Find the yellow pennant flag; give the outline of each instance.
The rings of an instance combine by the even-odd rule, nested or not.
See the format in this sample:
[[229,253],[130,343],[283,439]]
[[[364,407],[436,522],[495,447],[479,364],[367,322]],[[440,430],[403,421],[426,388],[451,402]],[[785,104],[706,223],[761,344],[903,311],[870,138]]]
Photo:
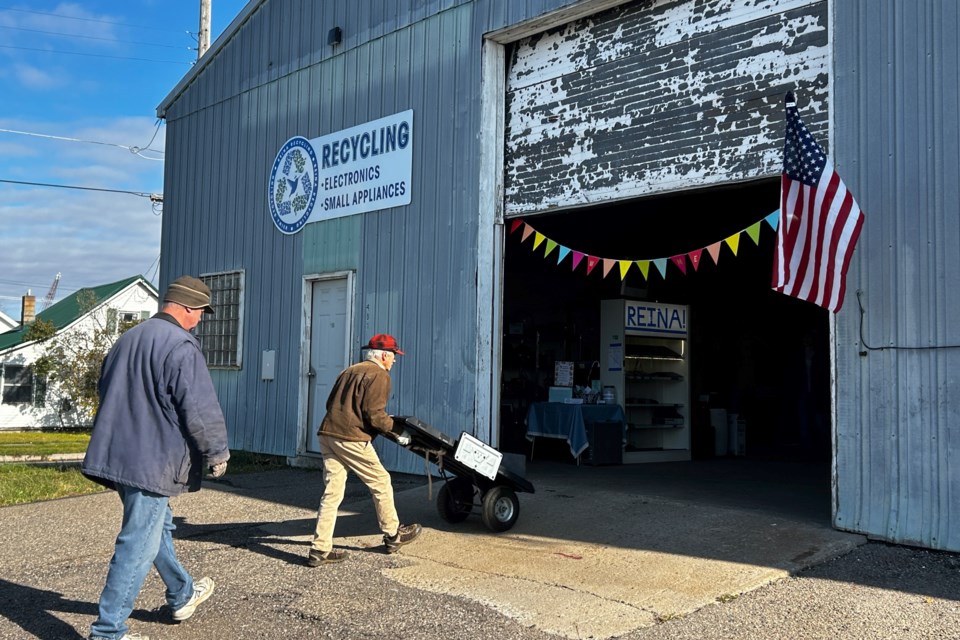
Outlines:
[[535,239],[533,247],[533,250],[536,250],[541,243],[546,239],[544,235],[539,232],[535,232]]
[[649,265],[650,264],[649,260],[637,260],[636,263],[642,274],[644,279],[648,279]]
[[633,262],[625,260],[619,260],[620,276],[622,281],[625,277],[629,270]]
[[725,241],[731,249],[735,255],[737,255],[739,243],[740,236],[740,232],[739,232],[725,239]]

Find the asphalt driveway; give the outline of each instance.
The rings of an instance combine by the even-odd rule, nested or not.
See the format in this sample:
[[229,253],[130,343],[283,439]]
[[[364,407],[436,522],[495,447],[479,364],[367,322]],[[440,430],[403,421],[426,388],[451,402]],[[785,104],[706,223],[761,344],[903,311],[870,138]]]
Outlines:
[[[320,472],[294,469],[232,476],[173,502],[180,559],[195,576],[210,575],[217,581],[216,593],[191,620],[177,625],[163,606],[163,584],[151,573],[131,620],[131,628],[156,638],[620,638],[641,639],[664,638],[960,638],[960,559],[957,555],[868,542],[861,536],[835,531],[829,525],[829,493],[815,473],[807,483],[801,473],[785,474],[782,466],[759,471],[718,461],[714,466],[638,465],[634,467],[589,468],[553,463],[531,464],[526,472],[537,493],[520,495],[521,516],[512,530],[493,534],[475,516],[454,526],[439,519],[433,500],[438,486],[413,475],[394,477],[401,520],[422,522],[424,536],[397,555],[384,554],[366,489],[352,481],[338,521],[336,544],[352,552],[345,563],[310,569],[304,563],[321,488]],[[84,638],[92,619],[119,522],[119,502],[111,492],[0,509],[0,638]],[[790,483],[764,483],[763,473],[792,478]]]

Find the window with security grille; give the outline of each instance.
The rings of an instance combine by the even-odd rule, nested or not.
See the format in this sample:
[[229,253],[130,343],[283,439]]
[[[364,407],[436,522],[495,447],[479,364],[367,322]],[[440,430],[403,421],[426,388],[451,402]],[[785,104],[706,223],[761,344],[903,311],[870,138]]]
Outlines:
[[2,404],[31,404],[33,400],[33,372],[31,367],[25,365],[6,364],[2,365]]
[[242,363],[242,347],[240,339],[242,331],[244,271],[233,271],[221,273],[203,275],[199,278],[211,289],[211,304],[215,310],[215,314],[205,314],[196,329],[196,335],[199,341],[208,366],[212,368],[240,368]]

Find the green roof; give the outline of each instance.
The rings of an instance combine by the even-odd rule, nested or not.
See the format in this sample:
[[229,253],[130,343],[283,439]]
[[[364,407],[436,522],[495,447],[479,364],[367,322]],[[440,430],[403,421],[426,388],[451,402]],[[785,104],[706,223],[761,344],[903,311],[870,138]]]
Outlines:
[[[110,298],[139,280],[156,294],[154,287],[142,275],[137,275],[112,283],[94,287],[82,288],[36,315],[36,319],[42,319],[53,324],[58,331],[71,324],[84,315],[88,310],[84,304],[91,294],[94,300],[98,303]],[[21,326],[4,333],[0,334],[0,352],[23,343],[26,327]]]

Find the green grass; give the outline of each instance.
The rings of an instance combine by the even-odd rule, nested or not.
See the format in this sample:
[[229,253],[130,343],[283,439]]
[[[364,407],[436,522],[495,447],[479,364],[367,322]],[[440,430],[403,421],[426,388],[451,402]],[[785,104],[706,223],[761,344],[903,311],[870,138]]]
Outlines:
[[5,506],[28,503],[64,497],[94,493],[105,490],[105,488],[83,477],[78,467],[62,467],[46,465],[31,465],[15,463],[0,464],[0,506]]
[[34,431],[27,432],[0,432],[0,455],[12,456],[21,455],[31,455],[42,456],[57,453],[85,453],[90,437],[90,432]]
[[228,465],[227,474],[258,472],[286,468],[285,458],[277,456],[247,452],[246,451],[232,450],[230,459]]
[[[103,487],[83,477],[76,465],[34,465],[18,463],[0,463],[0,507],[99,492]],[[90,438],[89,432],[32,432],[0,432],[0,455],[27,455],[44,456],[56,453],[84,453]],[[228,475],[265,471],[286,468],[285,459],[281,457],[240,451],[231,451],[231,457],[228,467]]]

